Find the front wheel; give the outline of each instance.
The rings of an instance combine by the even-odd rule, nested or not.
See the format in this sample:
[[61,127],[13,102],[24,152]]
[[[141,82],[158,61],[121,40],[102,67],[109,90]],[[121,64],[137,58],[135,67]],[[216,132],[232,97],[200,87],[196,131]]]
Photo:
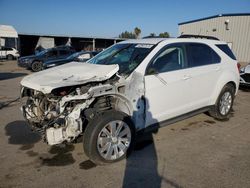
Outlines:
[[234,89],[233,85],[229,84],[225,85],[220,94],[216,102],[216,103],[209,112],[210,115],[216,119],[220,120],[224,120],[229,119],[230,112],[231,112],[234,100],[235,89]]
[[112,110],[110,111],[102,112],[101,114],[97,115],[87,127],[84,134],[84,139],[83,143],[84,147],[85,154],[90,158],[90,160],[97,164],[102,164],[115,162],[125,158],[130,151],[134,142],[135,133],[133,124],[129,116],[124,113]]

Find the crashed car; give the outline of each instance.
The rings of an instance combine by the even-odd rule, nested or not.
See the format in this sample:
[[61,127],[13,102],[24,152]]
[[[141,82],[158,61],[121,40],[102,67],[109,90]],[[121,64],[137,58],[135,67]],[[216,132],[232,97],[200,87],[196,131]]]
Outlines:
[[155,130],[160,127],[194,115],[198,113],[207,112],[218,120],[227,119],[232,108],[234,99],[239,85],[239,73],[236,62],[218,47],[228,44],[217,40],[191,39],[186,38],[168,39],[154,38],[156,39],[143,39],[123,41],[114,45],[100,53],[86,63],[82,64],[75,62],[70,63],[26,76],[21,82],[21,97],[24,99],[22,109],[24,116],[32,128],[40,133],[49,145],[55,145],[66,142],[72,142],[83,135],[83,144],[86,155],[96,164],[102,164],[114,162],[123,159],[133,147],[136,138],[139,133]]
[[246,66],[241,68],[240,71],[240,85],[245,86],[250,86],[250,64],[249,64]]

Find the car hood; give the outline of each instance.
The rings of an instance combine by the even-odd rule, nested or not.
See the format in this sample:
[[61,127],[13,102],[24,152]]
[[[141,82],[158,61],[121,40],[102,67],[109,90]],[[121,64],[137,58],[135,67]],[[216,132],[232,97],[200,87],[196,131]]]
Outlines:
[[57,59],[55,60],[45,61],[44,64],[49,65],[54,64],[58,64],[59,63],[60,64],[62,62],[70,62],[74,60],[71,59]]
[[19,60],[26,59],[33,59],[37,56],[33,55],[29,55],[31,56],[24,56],[19,58]]
[[71,62],[73,63],[68,63],[64,65],[53,68],[36,73],[27,76],[22,79],[21,84],[22,86],[30,88],[39,91],[43,92],[45,94],[50,93],[53,89],[61,87],[77,85],[84,84],[90,82],[103,81],[108,79],[118,72],[119,68],[119,65],[101,65],[85,63],[84,64],[76,62]]

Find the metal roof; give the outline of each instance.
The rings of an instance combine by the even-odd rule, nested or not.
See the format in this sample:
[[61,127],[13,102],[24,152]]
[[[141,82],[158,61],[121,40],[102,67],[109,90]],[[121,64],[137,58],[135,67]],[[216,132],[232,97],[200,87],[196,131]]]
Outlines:
[[234,16],[250,16],[250,13],[232,13],[230,14],[220,14],[212,16],[199,19],[189,21],[180,23],[177,25],[182,25],[195,22],[201,21],[205,20],[219,17]]
[[92,36],[76,35],[56,34],[50,34],[34,33],[18,33],[18,35],[36,36],[43,37],[59,37],[74,38],[81,38],[94,39],[115,40],[126,40],[126,39],[115,37],[104,37]]
[[18,38],[17,32],[14,28],[13,26],[7,25],[0,25],[0,37],[7,37],[14,38]]

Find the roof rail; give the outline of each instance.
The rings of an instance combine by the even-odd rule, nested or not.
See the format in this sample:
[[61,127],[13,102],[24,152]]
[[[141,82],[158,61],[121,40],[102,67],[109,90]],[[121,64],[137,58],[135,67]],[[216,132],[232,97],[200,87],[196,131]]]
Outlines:
[[181,35],[177,38],[201,38],[215,40],[220,40],[218,38],[211,36],[197,35],[187,34],[183,34],[185,35]]

